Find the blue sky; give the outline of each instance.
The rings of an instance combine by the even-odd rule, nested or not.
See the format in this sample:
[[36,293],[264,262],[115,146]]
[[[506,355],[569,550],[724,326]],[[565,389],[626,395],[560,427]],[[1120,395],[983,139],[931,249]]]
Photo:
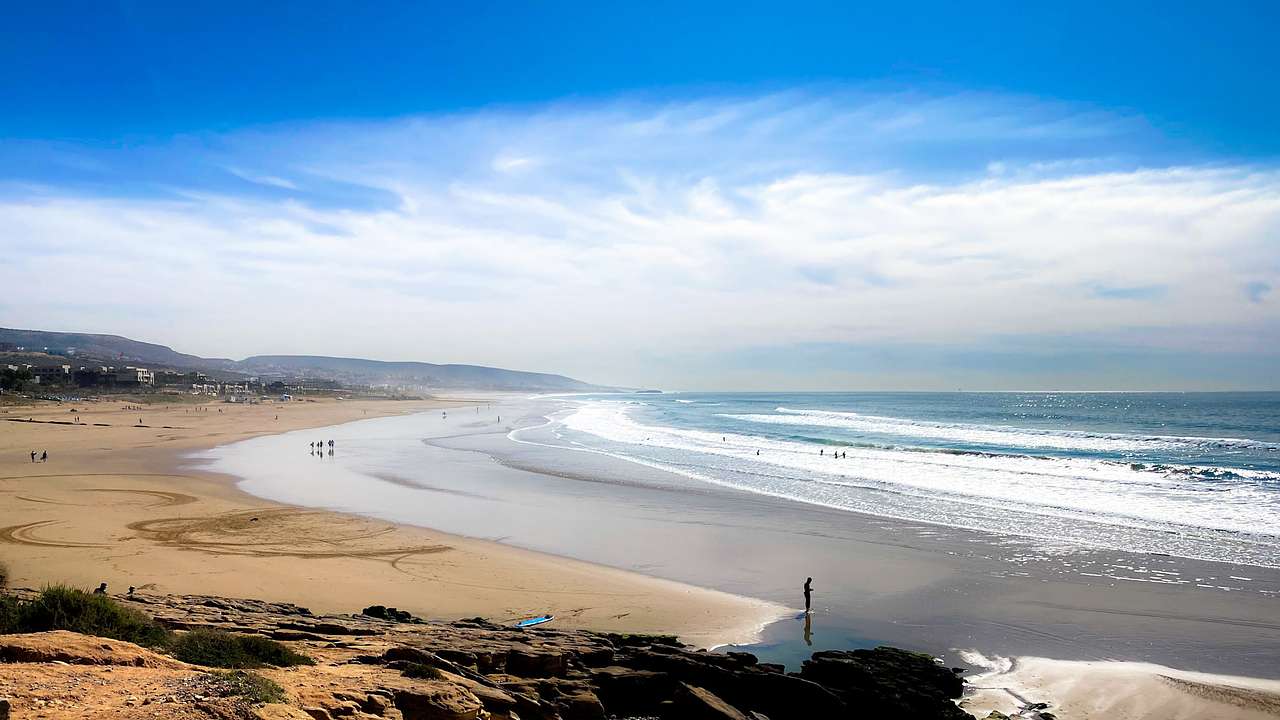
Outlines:
[[1170,136],[1189,141],[1205,151],[1274,156],[1280,148],[1273,120],[1280,108],[1274,75],[1280,6],[1267,2],[1014,3],[674,2],[637,3],[543,2],[395,3],[75,2],[11,4],[0,32],[0,59],[8,108],[0,119],[0,128],[7,136],[118,141],[124,138],[231,129],[247,125],[326,118],[372,118],[632,93],[692,97],[706,93],[771,91],[818,83],[880,83],[890,90],[920,86],[1007,92],[1137,111]]
[[[902,3],[858,6],[852,3],[456,3],[66,3],[11,6],[0,32],[0,246],[13,261],[0,267],[0,325],[122,333],[208,355],[298,352],[482,363],[565,372],[601,382],[707,388],[909,387],[1182,388],[1280,387],[1280,190],[1276,37],[1280,7],[1270,3]],[[342,333],[322,332],[317,314],[342,324]]]

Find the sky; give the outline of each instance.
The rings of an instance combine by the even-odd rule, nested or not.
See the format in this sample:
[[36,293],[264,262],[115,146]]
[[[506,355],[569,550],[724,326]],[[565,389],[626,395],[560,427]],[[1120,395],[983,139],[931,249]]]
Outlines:
[[1272,3],[896,3],[297,3],[51,2],[8,7],[0,43],[0,326],[118,334],[209,357],[296,353],[481,364],[560,373],[604,384],[689,389],[1280,389],[1280,83],[1275,82],[1280,7]]

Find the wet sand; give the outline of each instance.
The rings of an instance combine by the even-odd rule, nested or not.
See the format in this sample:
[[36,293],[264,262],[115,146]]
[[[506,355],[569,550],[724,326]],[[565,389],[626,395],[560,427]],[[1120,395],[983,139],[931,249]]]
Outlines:
[[[478,616],[504,621],[551,612],[560,626],[678,634],[695,643],[709,645],[749,638],[780,609],[768,603],[505,545],[343,513],[310,510],[255,498],[237,490],[232,478],[192,467],[185,457],[192,451],[267,434],[333,425],[357,419],[465,406],[467,399],[419,401],[331,401],[236,405],[156,405],[133,411],[113,402],[58,404],[0,408],[0,558],[9,568],[11,585],[34,587],[57,581],[90,588],[105,580],[114,593],[132,586],[152,592],[197,593],[293,602],[324,612],[354,612],[373,604],[396,606],[424,617],[447,619]],[[30,463],[29,450],[48,451],[49,462]]]
[[1147,718],[1166,720],[1263,720],[1280,716],[1280,681],[1189,672],[1147,663],[1065,661],[1028,657],[1015,660],[996,659],[990,672],[969,679],[977,689],[962,702],[962,707],[981,719],[994,710],[1012,715],[1037,699],[1052,698],[1055,716],[1077,720],[1136,720]]
[[[1079,548],[1066,552],[1013,538],[819,508],[701,484],[613,458],[512,444],[506,437],[512,426],[540,422],[541,401],[484,398],[484,416],[468,398],[443,405],[402,405],[389,412],[432,411],[343,425],[316,433],[340,438],[336,457],[309,455],[309,433],[271,435],[181,458],[211,444],[269,432],[276,426],[237,431],[234,422],[175,436],[77,446],[80,435],[50,456],[79,466],[78,473],[60,473],[23,463],[23,444],[4,433],[2,540],[20,585],[60,577],[88,586],[104,578],[119,590],[143,574],[158,579],[155,589],[262,597],[346,612],[377,602],[438,618],[482,614],[501,619],[552,611],[573,626],[676,633],[706,644],[744,633],[783,606],[797,607],[803,575],[815,576],[815,611],[807,625],[795,614],[768,626],[750,651],[792,665],[813,650],[891,644],[942,654],[947,664],[966,665],[967,650],[1016,659],[991,690],[969,700],[973,708],[1016,708],[1014,690],[1028,702],[1049,702],[1059,717],[1274,717],[1269,683],[1234,677],[1280,678],[1280,570]],[[239,487],[280,502],[249,499],[206,463],[244,464]],[[308,417],[306,426],[369,417],[347,415]]]
[[[1280,570],[1087,548],[1048,548],[1029,540],[821,508],[710,485],[606,456],[512,443],[507,436],[513,427],[540,425],[546,401],[513,401],[499,407],[354,423],[338,429],[349,452],[310,476],[308,503],[490,539],[799,607],[801,582],[807,574],[815,578],[815,610],[807,626],[798,613],[766,628],[761,641],[746,648],[768,660],[796,664],[814,650],[891,644],[939,654],[950,665],[965,665],[965,650],[1017,658],[1054,658],[1117,667],[1111,661],[1144,663],[1224,675],[1280,679]],[[243,478],[246,490],[278,499],[294,497],[290,487],[254,472],[251,466],[281,458],[269,477],[287,477],[300,464],[282,449],[298,441],[278,436],[217,450],[215,461]],[[1074,690],[1057,682],[1029,683],[1040,694],[1032,701],[1069,702]],[[1184,690],[1161,681],[1143,692]]]

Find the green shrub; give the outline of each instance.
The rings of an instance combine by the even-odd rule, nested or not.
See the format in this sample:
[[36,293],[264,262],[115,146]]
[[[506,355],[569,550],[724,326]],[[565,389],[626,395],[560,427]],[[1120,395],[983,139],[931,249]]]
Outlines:
[[273,681],[257,674],[240,670],[226,672],[212,672],[215,681],[211,689],[223,697],[240,697],[251,703],[260,704],[285,702],[286,698],[283,688]]
[[309,665],[315,664],[311,658],[293,651],[280,643],[261,636],[233,634],[218,630],[200,629],[181,634],[172,642],[173,655],[184,662],[210,667],[231,668],[255,668],[269,665],[280,666]]
[[7,595],[0,595],[0,634],[8,634],[20,632],[21,614],[21,605],[17,599]]
[[314,665],[314,661],[309,657],[293,650],[281,643],[259,635],[238,635],[239,643],[248,656],[268,665],[283,667],[302,665]]
[[126,641],[149,647],[161,647],[167,644],[171,635],[168,630],[143,613],[124,606],[104,595],[98,595],[61,585],[45,587],[38,597],[28,602],[22,602],[7,598],[0,605],[0,618],[4,632],[17,633],[65,630]]
[[409,663],[402,668],[402,675],[407,678],[416,679],[427,679],[436,680],[443,679],[444,676],[440,670],[432,666],[420,663]]

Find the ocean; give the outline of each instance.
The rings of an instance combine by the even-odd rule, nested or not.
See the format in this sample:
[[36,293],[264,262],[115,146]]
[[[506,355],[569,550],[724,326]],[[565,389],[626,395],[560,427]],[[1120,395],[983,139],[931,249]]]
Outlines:
[[[794,666],[813,651],[889,644],[943,654],[955,665],[962,651],[1072,659],[1126,659],[1215,672],[1280,678],[1280,393],[637,393],[596,395],[478,397],[474,405],[250,439],[199,454],[209,469],[237,476],[242,490],[270,500],[355,513],[501,542],[800,608],[804,577],[814,577],[815,613],[773,623],[746,647],[764,659]],[[334,438],[335,455],[311,456],[308,442]]]
[[512,432],[512,439],[605,453],[705,482],[823,507],[1040,539],[1053,546],[1077,544],[1167,554],[1197,559],[1280,567],[1280,393],[835,393],[769,394],[675,393],[574,398],[569,409],[553,414],[545,426]]

